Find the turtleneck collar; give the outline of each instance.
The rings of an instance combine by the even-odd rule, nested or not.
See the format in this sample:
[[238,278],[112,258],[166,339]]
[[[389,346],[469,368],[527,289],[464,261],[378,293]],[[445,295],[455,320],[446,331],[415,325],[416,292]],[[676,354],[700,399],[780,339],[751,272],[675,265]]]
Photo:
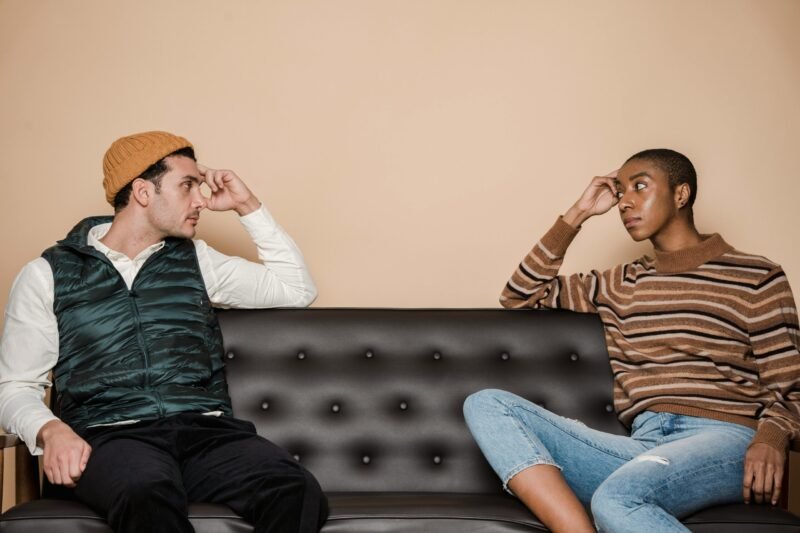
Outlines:
[[726,243],[719,234],[715,233],[710,235],[701,235],[701,242],[696,245],[675,251],[671,252],[654,251],[655,255],[655,262],[654,264],[656,271],[666,273],[674,273],[694,270],[699,266],[723,254],[733,250],[733,247]]

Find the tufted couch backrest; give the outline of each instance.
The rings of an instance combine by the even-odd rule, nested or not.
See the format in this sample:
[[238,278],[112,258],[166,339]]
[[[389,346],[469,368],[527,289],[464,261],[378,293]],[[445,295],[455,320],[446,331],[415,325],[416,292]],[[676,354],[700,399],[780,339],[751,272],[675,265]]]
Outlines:
[[470,393],[486,388],[501,388],[521,395],[565,416],[580,419],[591,427],[615,433],[625,432],[612,410],[612,382],[601,325],[597,316],[560,311],[531,311],[431,309],[346,309],[314,309],[227,311],[219,312],[227,358],[227,375],[235,416],[252,421],[260,434],[290,451],[316,475],[325,491],[387,491],[498,492],[500,484],[475,445],[463,421],[462,403]]

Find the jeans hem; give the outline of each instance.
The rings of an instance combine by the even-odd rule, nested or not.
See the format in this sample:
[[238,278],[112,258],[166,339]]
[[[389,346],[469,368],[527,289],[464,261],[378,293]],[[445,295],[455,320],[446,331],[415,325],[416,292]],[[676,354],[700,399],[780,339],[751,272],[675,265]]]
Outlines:
[[551,461],[545,460],[540,458],[536,458],[522,463],[511,469],[507,475],[502,478],[502,486],[505,491],[512,495],[515,495],[508,487],[508,482],[515,476],[522,471],[533,466],[542,465],[547,465],[555,467],[560,471],[563,471],[562,467]]

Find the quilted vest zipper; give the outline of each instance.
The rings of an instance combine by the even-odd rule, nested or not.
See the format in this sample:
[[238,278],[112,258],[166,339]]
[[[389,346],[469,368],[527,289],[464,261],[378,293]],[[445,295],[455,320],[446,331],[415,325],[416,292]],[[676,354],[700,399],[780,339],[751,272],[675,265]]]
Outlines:
[[136,332],[137,342],[142,353],[144,361],[145,371],[145,388],[150,392],[156,396],[156,403],[160,417],[164,417],[164,410],[162,398],[155,390],[151,389],[150,376],[150,360],[143,333],[141,327],[140,314],[135,300],[137,296],[135,289],[129,290],[129,301],[133,315]]

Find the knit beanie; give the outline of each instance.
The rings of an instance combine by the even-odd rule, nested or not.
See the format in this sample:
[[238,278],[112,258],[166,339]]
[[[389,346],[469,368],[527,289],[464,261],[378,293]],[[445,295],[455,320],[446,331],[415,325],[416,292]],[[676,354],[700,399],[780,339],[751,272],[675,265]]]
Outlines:
[[117,193],[136,178],[149,167],[168,155],[182,148],[192,147],[191,143],[185,138],[161,131],[152,131],[125,136],[117,140],[108,148],[103,160],[103,171],[104,175],[103,184],[108,203],[112,205]]

